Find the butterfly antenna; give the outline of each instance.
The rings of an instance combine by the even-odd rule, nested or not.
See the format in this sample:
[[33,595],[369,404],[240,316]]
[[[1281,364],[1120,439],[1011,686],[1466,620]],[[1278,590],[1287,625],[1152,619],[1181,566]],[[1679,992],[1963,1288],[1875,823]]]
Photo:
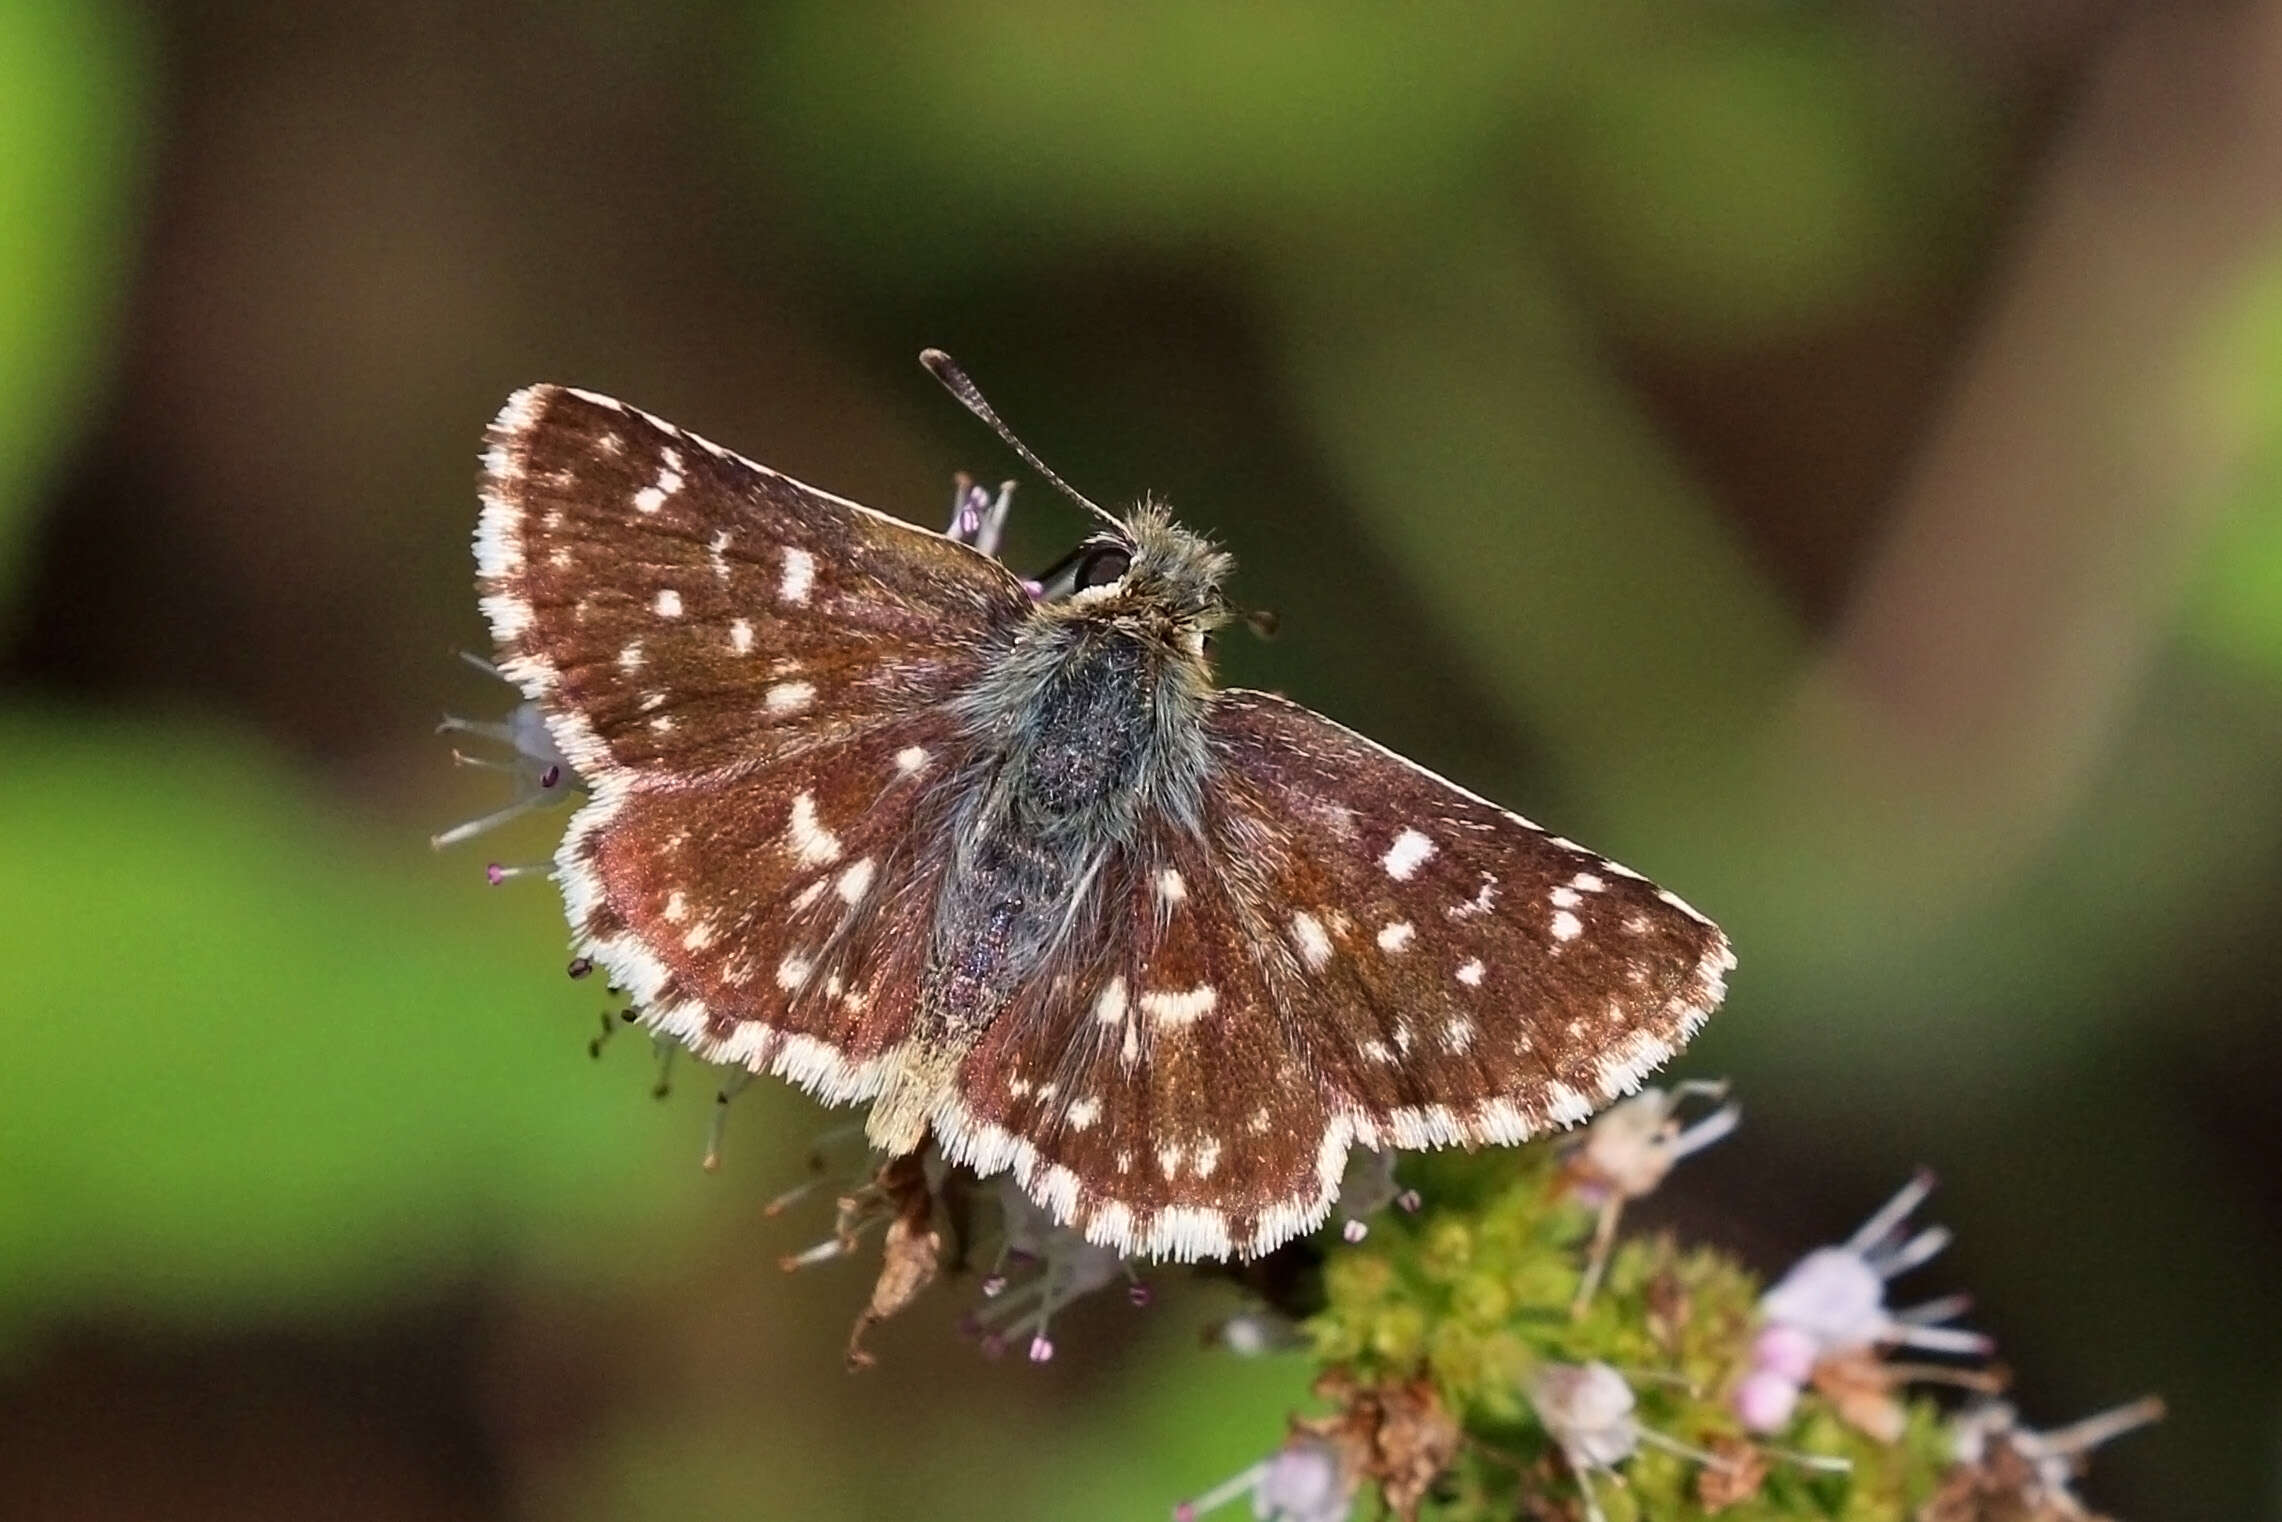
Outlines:
[[931,347],[923,351],[919,361],[955,398],[995,431],[1022,460],[1063,495],[1113,528],[1122,538],[1127,532],[1120,520],[1075,489],[1042,461],[1004,422],[957,363],[945,352]]

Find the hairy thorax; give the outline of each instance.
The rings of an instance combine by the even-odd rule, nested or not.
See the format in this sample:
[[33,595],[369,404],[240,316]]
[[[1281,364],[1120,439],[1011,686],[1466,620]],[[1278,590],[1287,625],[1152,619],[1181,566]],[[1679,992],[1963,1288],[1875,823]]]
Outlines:
[[928,984],[932,1015],[951,1030],[977,1030],[1001,1010],[1012,991],[1045,969],[1089,905],[1089,896],[1109,855],[1134,848],[1141,820],[1159,818],[1169,802],[1177,818],[1199,784],[1202,758],[1168,737],[1195,727],[1166,723],[1173,711],[1200,707],[1205,693],[1201,671],[1179,651],[1114,617],[1045,617],[1026,630],[995,691],[981,696],[974,711],[989,715],[972,788],[960,808],[953,860],[937,905]]
[[875,1143],[892,1152],[915,1144],[925,1115],[964,1051],[1024,987],[1052,986],[1059,959],[1078,943],[1115,855],[1149,851],[1148,830],[1198,830],[1207,763],[1202,720],[1211,689],[1203,636],[1222,616],[1215,589],[1227,562],[1202,541],[1157,516],[1138,515],[1131,567],[1122,579],[1037,608],[983,682],[953,705],[972,746],[953,815],[952,858],[937,894],[914,1036],[895,1059],[868,1126]]

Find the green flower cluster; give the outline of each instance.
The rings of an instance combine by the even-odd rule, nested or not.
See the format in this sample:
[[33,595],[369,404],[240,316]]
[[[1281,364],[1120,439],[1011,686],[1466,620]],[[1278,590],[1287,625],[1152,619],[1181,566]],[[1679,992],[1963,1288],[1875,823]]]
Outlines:
[[1644,1446],[1622,1466],[1622,1484],[1598,1484],[1598,1500],[1611,1522],[1720,1516],[1742,1522],[1837,1518],[1852,1522],[1904,1522],[1933,1500],[1954,1460],[1942,1417],[1930,1399],[1909,1400],[1900,1441],[1882,1443],[1848,1426],[1828,1403],[1809,1396],[1783,1436],[1785,1449],[1848,1463],[1843,1473],[1769,1454],[1743,1427],[1728,1403],[1735,1381],[1747,1370],[1761,1283],[1716,1248],[1683,1248],[1666,1234],[1619,1245],[1599,1290],[1580,1317],[1571,1313],[1597,1214],[1578,1198],[1551,1144],[1507,1153],[1422,1157],[1405,1163],[1425,1203],[1417,1215],[1382,1214],[1363,1243],[1330,1246],[1323,1271],[1327,1305],[1306,1324],[1318,1357],[1367,1381],[1428,1377],[1467,1440],[1419,1514],[1448,1522],[1583,1514],[1579,1483],[1528,1392],[1547,1365],[1603,1363],[1620,1372],[1637,1397],[1636,1420],[1646,1430],[1716,1457],[1712,1466],[1661,1446]]

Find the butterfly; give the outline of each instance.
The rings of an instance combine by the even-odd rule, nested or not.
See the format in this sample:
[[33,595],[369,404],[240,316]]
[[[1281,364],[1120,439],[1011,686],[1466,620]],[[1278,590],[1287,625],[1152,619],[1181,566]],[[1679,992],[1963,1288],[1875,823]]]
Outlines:
[[645,1024],[711,1061],[783,1076],[828,1103],[867,1103],[870,1141],[891,1156],[933,1144],[982,1176],[1007,1170],[1053,1220],[1123,1254],[1181,1260],[1262,1254],[1322,1223],[1334,1204],[1349,1149],[1512,1143],[1583,1118],[1667,1060],[1719,1004],[1733,957],[1721,931],[1676,896],[1280,696],[1215,686],[1207,637],[1232,618],[1229,557],[1150,500],[1119,516],[1078,495],[1019,442],[946,355],[923,362],[1096,524],[1047,597],[971,545],[807,486],[611,398],[551,384],[516,392],[489,430],[481,475],[478,584],[503,671],[536,705],[589,791],[554,859],[576,950],[627,991]]

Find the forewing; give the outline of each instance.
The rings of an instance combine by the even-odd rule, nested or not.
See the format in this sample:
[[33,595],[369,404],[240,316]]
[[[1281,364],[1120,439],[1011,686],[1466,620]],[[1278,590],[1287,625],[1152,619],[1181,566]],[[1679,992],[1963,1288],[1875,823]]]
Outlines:
[[1671,1057],[1719,1003],[1734,960],[1724,934],[1684,901],[1629,870],[1465,791],[1324,717],[1273,695],[1236,691],[1219,695],[1209,724],[1217,765],[1213,814],[1223,848],[1248,858],[1266,925],[1262,957],[1302,1018],[1305,1061],[1324,1078],[1363,1140],[1405,1147],[1513,1140],[1581,1119]]
[[1718,1003],[1733,960],[1724,937],[1695,911],[1630,871],[1491,805],[1310,711],[1263,693],[1218,694],[1208,724],[1214,760],[1200,836],[1166,824],[1115,860],[1067,972],[991,1027],[961,1071],[961,1099],[938,1123],[954,1151],[984,1169],[1011,1167],[1040,1204],[1093,1240],[1126,1252],[1181,1258],[1264,1252],[1323,1221],[1336,1198],[1350,1144],[1408,1147],[1513,1141],[1581,1119],[1669,1057]]
[[867,1091],[871,1059],[908,1024],[931,877],[926,845],[941,826],[934,785],[960,767],[963,741],[942,705],[971,682],[1030,606],[1014,576],[968,547],[805,486],[607,397],[542,385],[513,396],[489,432],[476,546],[482,599],[505,672],[542,706],[556,741],[591,791],[556,859],[575,942],[643,1006],[644,1017],[712,1058],[781,1071],[838,1099]]
[[951,540],[803,485],[612,399],[550,385],[517,392],[491,427],[482,473],[483,510],[476,541],[480,588],[505,672],[546,707],[558,744],[590,783],[619,771],[683,778],[722,766],[756,764],[936,702],[978,670],[991,645],[1029,611],[1019,582],[995,561]]

